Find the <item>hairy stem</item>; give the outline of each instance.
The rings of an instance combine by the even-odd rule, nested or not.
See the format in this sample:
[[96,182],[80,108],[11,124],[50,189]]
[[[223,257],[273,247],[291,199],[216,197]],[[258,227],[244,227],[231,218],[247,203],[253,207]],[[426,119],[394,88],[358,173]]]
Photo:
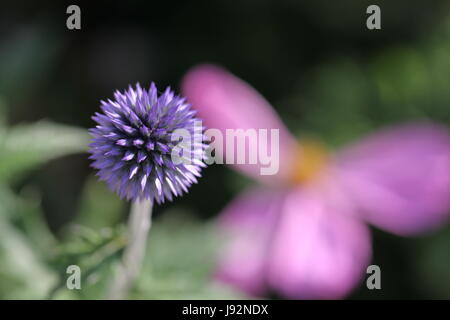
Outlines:
[[138,275],[143,262],[148,234],[151,226],[152,202],[149,200],[138,201],[132,203],[130,215],[128,223],[128,243],[124,250],[121,263],[119,264],[117,272],[108,293],[108,299],[125,299],[135,279]]

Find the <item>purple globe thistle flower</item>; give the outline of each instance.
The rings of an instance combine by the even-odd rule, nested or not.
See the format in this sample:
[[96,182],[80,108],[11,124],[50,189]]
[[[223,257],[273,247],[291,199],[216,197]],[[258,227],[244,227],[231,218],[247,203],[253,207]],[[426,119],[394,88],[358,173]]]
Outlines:
[[[196,177],[200,177],[200,169],[206,165],[201,161],[204,148],[203,139],[203,127],[198,126],[199,120],[195,117],[195,113],[185,99],[174,94],[169,87],[159,96],[155,84],[151,83],[150,90],[143,90],[138,83],[135,89],[130,86],[123,94],[117,90],[114,94],[114,100],[101,101],[101,108],[104,113],[95,113],[92,119],[98,123],[96,127],[89,130],[93,139],[90,145],[90,159],[94,160],[92,166],[99,170],[97,176],[122,198],[129,200],[138,200],[149,199],[158,203],[164,202],[166,198],[172,201],[172,195],[178,196],[185,192],[191,184],[197,182]],[[191,156],[190,163],[172,160],[172,151],[176,150],[178,142],[172,140],[172,134],[179,129],[184,129],[193,137],[200,134],[200,140],[191,141],[190,150],[182,149],[184,158],[187,154]]]

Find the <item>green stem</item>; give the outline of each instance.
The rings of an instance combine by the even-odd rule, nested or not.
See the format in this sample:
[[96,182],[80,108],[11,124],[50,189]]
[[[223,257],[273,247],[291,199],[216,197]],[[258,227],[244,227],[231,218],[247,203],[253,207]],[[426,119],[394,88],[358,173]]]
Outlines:
[[152,204],[150,200],[145,200],[143,201],[136,201],[132,203],[128,226],[128,243],[124,250],[121,263],[119,263],[118,269],[108,293],[108,299],[124,299],[127,295],[140,271],[144,258],[147,239],[151,224]]

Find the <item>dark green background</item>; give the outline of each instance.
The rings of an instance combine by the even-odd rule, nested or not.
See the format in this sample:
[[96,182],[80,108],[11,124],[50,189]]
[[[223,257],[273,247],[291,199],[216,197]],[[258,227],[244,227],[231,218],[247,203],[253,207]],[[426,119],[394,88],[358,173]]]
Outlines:
[[[415,119],[428,118],[450,125],[450,3],[446,1],[349,1],[300,1],[296,0],[276,1],[195,1],[126,1],[56,2],[40,1],[30,5],[17,1],[0,4],[0,98],[7,111],[9,125],[46,119],[87,128],[94,125],[90,117],[98,109],[100,100],[111,96],[113,91],[138,82],[146,86],[153,80],[161,87],[169,85],[177,90],[181,78],[188,69],[197,63],[210,62],[221,64],[256,87],[275,107],[292,132],[299,137],[303,134],[318,136],[334,148],[384,125]],[[413,239],[401,238],[374,230],[374,262],[382,268],[382,290],[370,292],[362,287],[351,297],[358,298],[450,298],[450,231],[448,227],[434,234]],[[50,162],[13,183],[16,193],[29,184],[40,190],[46,220],[57,237],[64,237],[64,227],[76,217],[80,209],[80,198],[87,178],[93,174],[85,154],[64,157]],[[246,185],[252,183],[221,165],[204,170],[204,176],[186,197],[156,209],[156,215],[174,206],[183,208],[202,219],[213,216]],[[66,30],[66,6],[73,3],[80,5],[82,13],[82,29],[77,31]],[[366,28],[366,9],[369,4],[379,4],[382,14],[382,30],[370,31]]]

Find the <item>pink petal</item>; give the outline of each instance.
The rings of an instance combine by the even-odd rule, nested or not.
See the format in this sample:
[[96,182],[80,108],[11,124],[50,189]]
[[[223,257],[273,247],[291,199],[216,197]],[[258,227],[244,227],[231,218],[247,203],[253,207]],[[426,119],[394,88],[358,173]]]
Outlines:
[[265,274],[265,265],[270,237],[273,231],[275,225],[274,221],[278,213],[278,209],[280,204],[281,196],[267,190],[259,189],[253,189],[242,194],[224,209],[220,217],[220,225],[226,235],[224,248],[221,252],[215,277],[220,281],[235,287],[251,295],[261,295],[266,291]]
[[338,157],[336,165],[337,171],[343,186],[362,210],[363,217],[369,222],[382,229],[401,235],[406,235],[431,230],[443,224],[449,218],[450,212],[450,133],[447,128],[436,125],[423,123],[405,125],[383,130],[364,139],[344,150]]
[[293,191],[286,197],[282,216],[279,222],[274,240],[268,268],[269,276],[269,281],[272,287],[284,295],[291,298],[314,299],[336,299],[345,297],[361,280],[371,256],[370,236],[367,226],[352,216],[352,208],[346,204],[346,200],[338,190],[328,190],[305,188],[300,188]]
[[[268,142],[267,147],[271,149],[270,129],[279,129],[279,169],[277,175],[261,175],[260,167],[268,167],[259,161],[255,164],[234,164],[234,168],[260,181],[272,184],[288,179],[291,166],[287,164],[293,159],[292,154],[296,143],[269,103],[254,89],[246,83],[218,66],[210,65],[200,65],[192,69],[184,78],[182,82],[182,92],[197,111],[207,128],[219,129],[225,138],[226,129],[267,129]],[[247,144],[246,152],[248,155],[249,149]],[[222,155],[226,149],[224,144]]]

